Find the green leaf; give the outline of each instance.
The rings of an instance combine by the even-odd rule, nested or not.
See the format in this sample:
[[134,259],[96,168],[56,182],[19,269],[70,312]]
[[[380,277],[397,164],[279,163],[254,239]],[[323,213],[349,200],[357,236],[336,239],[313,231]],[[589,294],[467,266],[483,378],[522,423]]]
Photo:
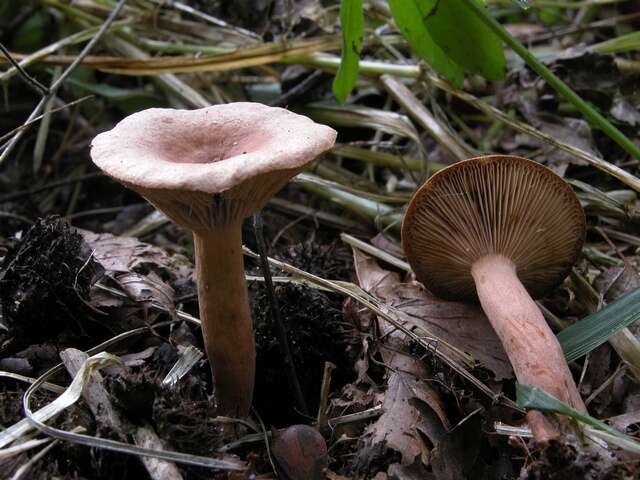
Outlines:
[[628,439],[629,437],[621,432],[611,427],[605,423],[588,415],[578,411],[539,388],[517,383],[516,387],[517,405],[528,410],[537,410],[548,413],[558,413],[567,416],[617,437]]
[[126,89],[105,84],[101,84],[82,80],[75,75],[67,79],[67,83],[77,90],[79,95],[83,95],[89,92],[108,99],[115,106],[127,114],[130,114],[144,109],[165,106],[166,102],[157,94],[141,89]]
[[458,65],[439,47],[430,34],[424,23],[420,5],[425,3],[424,0],[389,0],[389,6],[397,26],[400,32],[405,38],[411,46],[417,55],[427,62],[432,68],[456,85],[461,85],[463,80],[463,69]]
[[25,21],[21,23],[14,35],[14,39],[12,47],[17,51],[31,52],[40,48],[43,43],[45,33],[47,30],[48,25],[47,17],[41,12],[35,12],[28,17]]
[[613,335],[632,324],[640,319],[640,289],[636,289],[615,301],[599,311],[590,315],[560,332],[557,336],[568,362],[573,361],[596,348],[605,342]]
[[[433,39],[444,52],[455,62],[471,72],[478,73],[490,80],[498,80],[505,77],[505,57],[501,40],[469,6],[465,0],[412,0],[419,4],[421,17],[426,27]],[[471,0],[483,8],[481,0]]]
[[344,103],[347,97],[356,84],[357,79],[360,55],[363,37],[364,22],[362,4],[362,0],[341,0],[340,17],[342,32],[342,40],[341,63],[333,82],[332,90],[339,102]]

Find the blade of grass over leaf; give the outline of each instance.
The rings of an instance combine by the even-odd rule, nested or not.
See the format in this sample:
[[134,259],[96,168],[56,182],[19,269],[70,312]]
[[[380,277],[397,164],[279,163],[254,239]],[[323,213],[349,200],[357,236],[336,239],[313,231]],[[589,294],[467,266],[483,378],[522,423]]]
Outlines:
[[337,184],[323,180],[314,175],[303,173],[295,177],[293,181],[308,191],[342,206],[362,217],[371,221],[382,228],[387,227],[391,227],[397,230],[399,229],[402,221],[403,215],[388,205],[377,201],[371,200],[339,188]]
[[341,62],[340,66],[334,79],[332,88],[335,96],[339,102],[344,103],[347,97],[356,84],[358,73],[358,66],[362,44],[364,23],[362,4],[362,0],[342,0],[340,10],[340,18],[342,29],[342,39]]
[[557,413],[568,416],[578,421],[608,433],[613,436],[632,441],[637,444],[633,439],[603,422],[586,414],[581,413],[568,405],[558,400],[554,397],[539,388],[517,383],[516,388],[517,402],[519,406],[528,410],[538,410],[547,413]]
[[438,45],[434,40],[424,24],[420,4],[418,0],[389,0],[389,6],[395,21],[400,32],[407,40],[415,52],[424,60],[436,71],[457,85],[461,85],[463,80],[463,69],[453,61]]
[[394,99],[399,104],[413,117],[415,121],[427,131],[437,143],[441,145],[454,159],[460,160],[474,156],[470,148],[438,121],[416,96],[402,83],[394,77],[387,75],[382,75],[379,79],[387,91]]
[[613,38],[590,46],[589,49],[602,54],[610,54],[631,51],[640,49],[640,32],[636,31]]
[[426,0],[418,3],[421,15],[426,28],[440,48],[455,62],[471,72],[480,74],[490,80],[499,80],[505,77],[505,58],[501,41],[467,4],[472,3],[479,9],[485,6],[478,0]]
[[605,342],[612,336],[640,319],[640,289],[636,289],[601,310],[572,325],[561,332],[557,336],[568,362],[573,361],[590,352]]

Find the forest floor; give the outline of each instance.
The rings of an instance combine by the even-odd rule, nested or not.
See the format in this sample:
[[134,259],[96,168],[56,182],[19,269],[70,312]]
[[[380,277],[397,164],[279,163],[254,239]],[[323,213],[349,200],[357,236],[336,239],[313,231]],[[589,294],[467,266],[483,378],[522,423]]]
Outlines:
[[[0,426],[5,429],[25,419],[25,392],[40,379],[28,402],[33,412],[52,403],[71,383],[69,368],[50,370],[66,358],[110,352],[88,382],[108,403],[92,409],[88,395],[67,405],[46,424],[69,433],[64,439],[28,426],[15,439],[0,431],[0,478],[146,479],[155,464],[161,471],[155,478],[278,478],[383,479],[636,478],[640,469],[640,328],[631,321],[639,310],[638,286],[640,159],[623,149],[507,49],[505,79],[493,82],[471,72],[458,87],[438,77],[397,32],[386,1],[364,2],[365,31],[359,79],[344,104],[337,102],[331,90],[340,55],[339,1],[129,1],[79,65],[60,85],[54,85],[112,12],[118,1],[6,0],[0,3],[0,42],[17,62],[38,51],[19,72],[0,53],[0,81],[5,89],[0,119]],[[622,436],[611,439],[593,434],[594,449],[568,434],[544,447],[532,443],[510,362],[478,305],[441,300],[424,289],[410,271],[399,240],[402,217],[412,195],[430,174],[463,158],[495,153],[517,155],[540,162],[570,183],[587,215],[587,235],[580,259],[563,283],[538,302],[555,334],[600,311],[603,328],[581,327],[564,336],[583,352],[569,364],[591,418],[603,420]],[[245,261],[257,349],[255,392],[251,417],[243,422],[216,417],[210,371],[200,332],[191,234],[157,212],[146,200],[103,174],[89,159],[90,141],[131,113],[150,107],[196,108],[235,101],[252,101],[290,109],[338,130],[337,145],[290,182],[263,210],[264,236],[274,282],[273,292],[265,285],[263,265],[255,258],[260,246],[251,217],[244,224]],[[506,0],[488,2],[492,14],[542,62],[640,148],[640,15],[637,1],[530,2],[530,9]],[[307,424],[321,432],[326,448],[298,438],[284,450],[301,449],[302,476],[289,472],[279,442],[288,426]],[[143,430],[160,440],[162,449],[178,453],[173,462],[145,463],[125,446],[139,444]],[[272,309],[274,298],[285,328],[303,397],[296,397]],[[40,101],[48,115],[23,126]],[[104,440],[119,441],[120,451],[111,450]],[[619,310],[604,308],[618,299]]]

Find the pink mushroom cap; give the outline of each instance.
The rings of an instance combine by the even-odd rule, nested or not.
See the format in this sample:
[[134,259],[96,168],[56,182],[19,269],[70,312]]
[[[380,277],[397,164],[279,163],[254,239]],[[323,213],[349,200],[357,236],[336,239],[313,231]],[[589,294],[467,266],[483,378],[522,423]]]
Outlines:
[[315,123],[310,119],[281,108],[270,107],[256,103],[243,102],[218,105],[196,110],[149,109],[128,116],[112,129],[95,137],[91,146],[91,157],[95,164],[110,176],[142,195],[176,222],[193,230],[208,230],[218,225],[238,221],[264,206],[269,199],[306,165],[333,146],[337,133],[328,126]]

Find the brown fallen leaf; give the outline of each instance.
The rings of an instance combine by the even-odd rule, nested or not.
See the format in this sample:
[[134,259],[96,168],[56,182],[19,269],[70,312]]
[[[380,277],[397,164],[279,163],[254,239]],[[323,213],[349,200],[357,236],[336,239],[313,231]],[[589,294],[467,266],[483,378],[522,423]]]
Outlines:
[[357,250],[354,254],[356,271],[361,287],[378,298],[389,308],[384,312],[423,331],[425,335],[439,338],[456,348],[471,355],[474,359],[493,372],[496,381],[513,378],[513,371],[500,341],[480,307],[459,302],[444,301],[426,291],[422,285],[416,282],[401,283],[398,274],[382,269],[375,260]]
[[479,307],[458,302],[444,301],[427,292],[421,284],[414,282],[383,286],[374,292],[385,304],[394,308],[386,312],[419,328],[469,354],[482,365],[493,372],[496,380],[513,378],[513,371],[499,339],[491,327],[487,318]]
[[168,280],[172,283],[186,280],[192,277],[193,271],[193,266],[187,258],[181,255],[168,253],[163,249],[147,243],[142,242],[136,238],[117,236],[107,233],[96,233],[81,229],[77,230],[94,251],[94,258],[109,272],[126,272],[133,271],[144,273],[150,270],[155,270],[164,280]]
[[[115,236],[108,233],[96,233],[83,230],[78,230],[93,252],[93,257],[105,270],[105,276],[116,282],[125,293],[133,300],[140,302],[147,302],[154,301],[170,310],[174,309],[175,292],[172,285],[184,285],[192,282],[193,267],[186,258],[180,255],[172,255],[160,248],[140,241],[136,238]],[[122,301],[106,294],[94,287],[91,296],[93,305],[97,307],[107,307],[122,306]]]
[[[379,338],[378,347],[387,370],[387,390],[380,396],[384,413],[368,427],[361,438],[365,445],[359,450],[355,460],[355,468],[366,476],[373,473],[373,466],[382,456],[386,457],[389,450],[399,453],[401,465],[411,465],[418,460],[421,465],[429,465],[430,444],[436,444],[450,426],[438,393],[424,380],[431,376],[425,363],[411,354],[411,344],[408,338],[383,319],[378,319]],[[374,291],[399,282],[397,274],[381,269],[373,259],[357,250],[354,250],[357,277],[361,287],[370,291]]]

